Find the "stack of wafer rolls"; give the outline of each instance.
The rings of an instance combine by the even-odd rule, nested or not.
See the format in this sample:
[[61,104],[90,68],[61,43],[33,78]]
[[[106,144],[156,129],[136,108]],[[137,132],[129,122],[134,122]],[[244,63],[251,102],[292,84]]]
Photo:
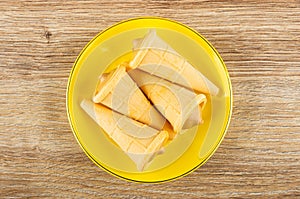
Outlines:
[[138,171],[143,171],[157,155],[162,153],[165,146],[184,130],[203,123],[202,112],[206,104],[207,99],[206,95],[216,95],[218,92],[218,88],[190,64],[157,35],[154,30],[150,30],[143,39],[138,39],[133,41],[134,51],[134,57],[130,60],[121,64],[114,70],[108,73],[103,73],[99,78],[93,98],[81,101],[81,106],[90,117],[98,124],[117,146],[127,154],[136,165]]

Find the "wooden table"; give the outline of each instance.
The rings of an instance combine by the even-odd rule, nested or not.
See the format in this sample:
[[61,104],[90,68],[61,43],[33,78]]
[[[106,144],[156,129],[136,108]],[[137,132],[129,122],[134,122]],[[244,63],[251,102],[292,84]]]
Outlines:
[[[196,1],[192,0],[180,1],[145,1],[137,0],[121,1],[117,0],[101,1],[17,1],[1,0],[0,5],[0,83],[0,198],[42,197],[59,198],[185,198],[227,198],[231,197],[268,198],[273,197],[284,198],[289,197],[293,198],[300,197],[300,5],[299,0],[277,2],[268,0],[263,3],[259,1]],[[143,15],[152,15],[164,17],[179,21],[195,29],[207,38],[217,49],[227,65],[231,78],[234,96],[234,108],[230,127],[226,136],[219,149],[206,164],[191,174],[176,181],[160,184],[140,184],[123,181],[106,173],[89,160],[77,143],[71,131],[66,114],[65,102],[67,81],[72,65],[82,48],[100,31],[121,20]]]

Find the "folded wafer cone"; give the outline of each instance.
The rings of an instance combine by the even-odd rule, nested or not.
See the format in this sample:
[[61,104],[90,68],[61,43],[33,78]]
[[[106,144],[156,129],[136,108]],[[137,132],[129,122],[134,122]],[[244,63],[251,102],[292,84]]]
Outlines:
[[193,67],[188,61],[181,56],[164,41],[156,35],[155,30],[150,30],[148,34],[144,38],[133,41],[134,49],[136,51],[135,55],[133,59],[129,65],[131,69],[138,68],[149,73],[168,80],[172,82],[185,87],[196,91],[200,93],[209,93],[217,96],[219,89],[200,72]]
[[173,126],[173,130],[177,133],[184,129],[189,128],[196,125],[202,123],[202,118],[201,114],[207,100],[205,94],[196,94],[190,90],[153,75],[138,69],[130,70],[129,69],[128,73],[141,89],[154,105],[169,122]]
[[103,104],[111,109],[134,119],[150,126],[156,129],[161,130],[164,126],[166,121],[164,117],[155,109],[127,73],[125,65],[121,65],[116,69],[108,74],[103,74],[100,78],[93,100],[95,103],[99,103]]
[[100,104],[96,104],[88,100],[84,100],[81,102],[81,106],[83,109],[108,135],[134,162],[136,165],[138,170],[141,171],[148,165],[155,155],[161,153],[162,148],[168,139],[168,132],[154,129],[149,126],[136,121],[128,117],[118,113]]

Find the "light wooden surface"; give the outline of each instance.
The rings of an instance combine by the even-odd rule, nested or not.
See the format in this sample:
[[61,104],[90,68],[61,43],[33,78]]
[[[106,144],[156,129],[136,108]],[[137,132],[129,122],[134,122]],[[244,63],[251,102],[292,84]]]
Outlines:
[[[149,1],[136,0],[122,1],[117,0],[101,1],[17,1],[1,0],[0,5],[0,132],[0,198],[48,197],[53,198],[225,198],[233,197],[266,198],[300,198],[300,5],[300,1],[253,1]],[[234,106],[231,124],[227,134],[219,149],[205,165],[189,175],[176,181],[160,184],[141,184],[126,182],[110,175],[99,168],[87,158],[77,143],[71,131],[66,114],[65,102],[67,81],[72,65],[82,48],[100,31],[121,20],[143,15],[153,15],[173,19],[188,25],[201,33],[216,47],[227,65],[231,78],[234,95]]]

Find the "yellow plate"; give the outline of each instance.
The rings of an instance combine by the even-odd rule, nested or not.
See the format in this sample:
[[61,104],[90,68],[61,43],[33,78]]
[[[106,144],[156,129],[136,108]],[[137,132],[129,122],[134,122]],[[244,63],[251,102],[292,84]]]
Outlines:
[[[210,43],[202,36],[192,29],[184,25],[174,21],[166,19],[153,17],[145,17],[141,18],[130,19],[119,23],[103,31],[90,41],[81,52],[74,64],[69,79],[67,91],[67,109],[70,125],[75,136],[82,149],[93,162],[105,170],[114,175],[124,179],[139,182],[162,182],[178,178],[191,172],[206,162],[213,154],[221,142],[225,134],[229,124],[232,110],[232,91],[229,76],[225,65],[220,56]],[[204,111],[204,124],[198,126],[179,136],[165,148],[165,154],[155,157],[149,168],[142,172],[138,172],[133,163],[120,149],[110,142],[106,135],[101,129],[80,107],[81,100],[86,99],[91,99],[99,76],[103,72],[116,66],[118,62],[125,60],[132,50],[132,40],[142,37],[147,33],[149,29],[155,29],[158,35],[175,49],[180,54],[184,57],[196,68],[216,85],[220,90],[219,94],[210,98]]]

